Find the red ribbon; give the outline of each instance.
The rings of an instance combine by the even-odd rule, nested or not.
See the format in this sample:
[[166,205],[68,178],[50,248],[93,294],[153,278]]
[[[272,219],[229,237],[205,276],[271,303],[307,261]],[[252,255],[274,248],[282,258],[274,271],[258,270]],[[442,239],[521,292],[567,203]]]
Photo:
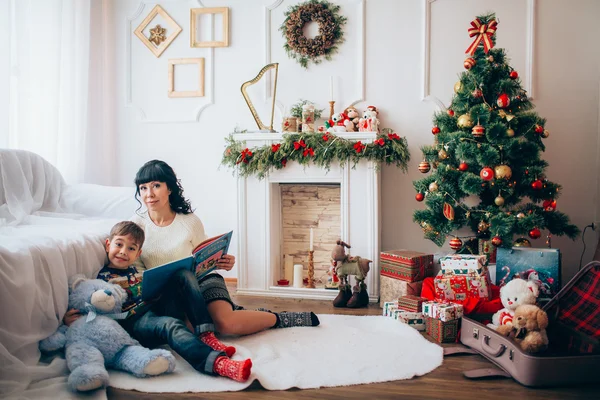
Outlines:
[[237,162],[236,164],[238,164],[241,162],[248,163],[249,161],[248,159],[253,155],[252,151],[251,151],[247,148],[243,150],[240,155],[241,157]]
[[494,45],[492,38],[493,34],[496,32],[498,23],[496,20],[492,20],[489,24],[482,24],[479,19],[474,19],[471,23],[472,28],[468,29],[469,36],[472,37],[477,36],[473,42],[466,51],[465,53],[468,53],[473,56],[479,43],[483,41],[484,49],[486,55],[492,47],[493,49]]
[[294,144],[294,148],[295,150],[299,150],[301,148],[306,148],[306,145],[304,141],[302,140],[298,141],[295,141]]
[[304,150],[303,155],[305,158],[307,155],[314,156],[314,152],[313,148],[308,148]]

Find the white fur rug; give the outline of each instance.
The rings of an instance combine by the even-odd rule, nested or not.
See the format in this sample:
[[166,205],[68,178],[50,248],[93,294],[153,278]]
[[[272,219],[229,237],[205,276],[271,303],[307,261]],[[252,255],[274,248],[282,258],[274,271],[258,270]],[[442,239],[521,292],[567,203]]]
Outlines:
[[187,362],[177,356],[177,367],[172,374],[140,380],[128,374],[116,371],[110,371],[110,386],[117,388],[147,392],[204,392],[239,391],[249,386],[256,379],[268,390],[283,390],[295,387],[302,389],[362,384],[407,379],[429,373],[442,364],[443,352],[441,347],[425,340],[417,330],[392,319],[380,316],[319,315],[321,325],[315,328],[293,328],[270,330],[256,334],[223,341],[236,346],[237,352],[232,358],[238,360],[252,358],[253,366],[251,376],[247,383],[239,383],[229,379],[204,375],[194,370]]

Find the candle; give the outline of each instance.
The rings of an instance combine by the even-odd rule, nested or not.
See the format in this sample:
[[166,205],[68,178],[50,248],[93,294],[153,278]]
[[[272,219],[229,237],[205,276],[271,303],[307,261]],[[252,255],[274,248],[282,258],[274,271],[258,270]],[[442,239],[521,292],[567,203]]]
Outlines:
[[293,256],[291,255],[285,255],[285,260],[284,275],[285,279],[289,281],[290,283],[292,282],[294,270],[293,265]]
[[303,265],[301,264],[295,264],[294,267],[293,286],[296,288],[302,288],[303,286]]
[[330,98],[332,102],[334,99],[334,80],[333,76],[330,76]]
[[313,228],[310,228],[310,235],[309,250],[312,251],[313,251]]

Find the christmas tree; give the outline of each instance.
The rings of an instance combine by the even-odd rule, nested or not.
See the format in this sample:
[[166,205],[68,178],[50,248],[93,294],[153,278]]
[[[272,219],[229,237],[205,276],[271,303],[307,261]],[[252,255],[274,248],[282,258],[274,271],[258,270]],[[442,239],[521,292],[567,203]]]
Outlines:
[[505,51],[494,47],[497,24],[494,13],[472,20],[469,35],[475,39],[468,49],[460,79],[454,86],[455,94],[448,109],[434,114],[432,132],[435,136],[434,145],[422,147],[423,159],[418,168],[423,173],[430,173],[424,178],[413,182],[417,201],[425,201],[427,208],[415,211],[412,219],[422,227],[426,238],[441,246],[450,236],[450,247],[458,251],[464,244],[455,232],[466,225],[475,233],[471,237],[490,238],[495,246],[512,247],[514,235],[538,239],[545,228],[553,235],[566,235],[574,240],[580,230],[570,223],[566,215],[555,209],[561,186],[548,180],[544,172],[548,164],[539,155],[545,150],[544,141],[550,134],[545,128],[546,121],[533,111],[533,106],[521,84],[517,71],[510,67]]

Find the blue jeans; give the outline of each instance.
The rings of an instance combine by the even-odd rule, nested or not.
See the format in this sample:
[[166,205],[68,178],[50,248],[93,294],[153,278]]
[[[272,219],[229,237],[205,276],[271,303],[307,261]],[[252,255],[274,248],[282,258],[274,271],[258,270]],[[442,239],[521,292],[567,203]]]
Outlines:
[[[209,315],[201,292],[194,274],[187,270],[180,270],[172,276],[160,298],[152,309],[139,318],[125,321],[123,325],[128,332],[144,346],[152,348],[162,345],[167,344],[197,370],[210,375],[214,375],[213,368],[216,357],[227,355],[223,352],[216,351],[201,341],[197,336],[201,333],[214,330],[214,325]],[[194,327],[195,333],[191,333],[184,322],[186,315]]]

